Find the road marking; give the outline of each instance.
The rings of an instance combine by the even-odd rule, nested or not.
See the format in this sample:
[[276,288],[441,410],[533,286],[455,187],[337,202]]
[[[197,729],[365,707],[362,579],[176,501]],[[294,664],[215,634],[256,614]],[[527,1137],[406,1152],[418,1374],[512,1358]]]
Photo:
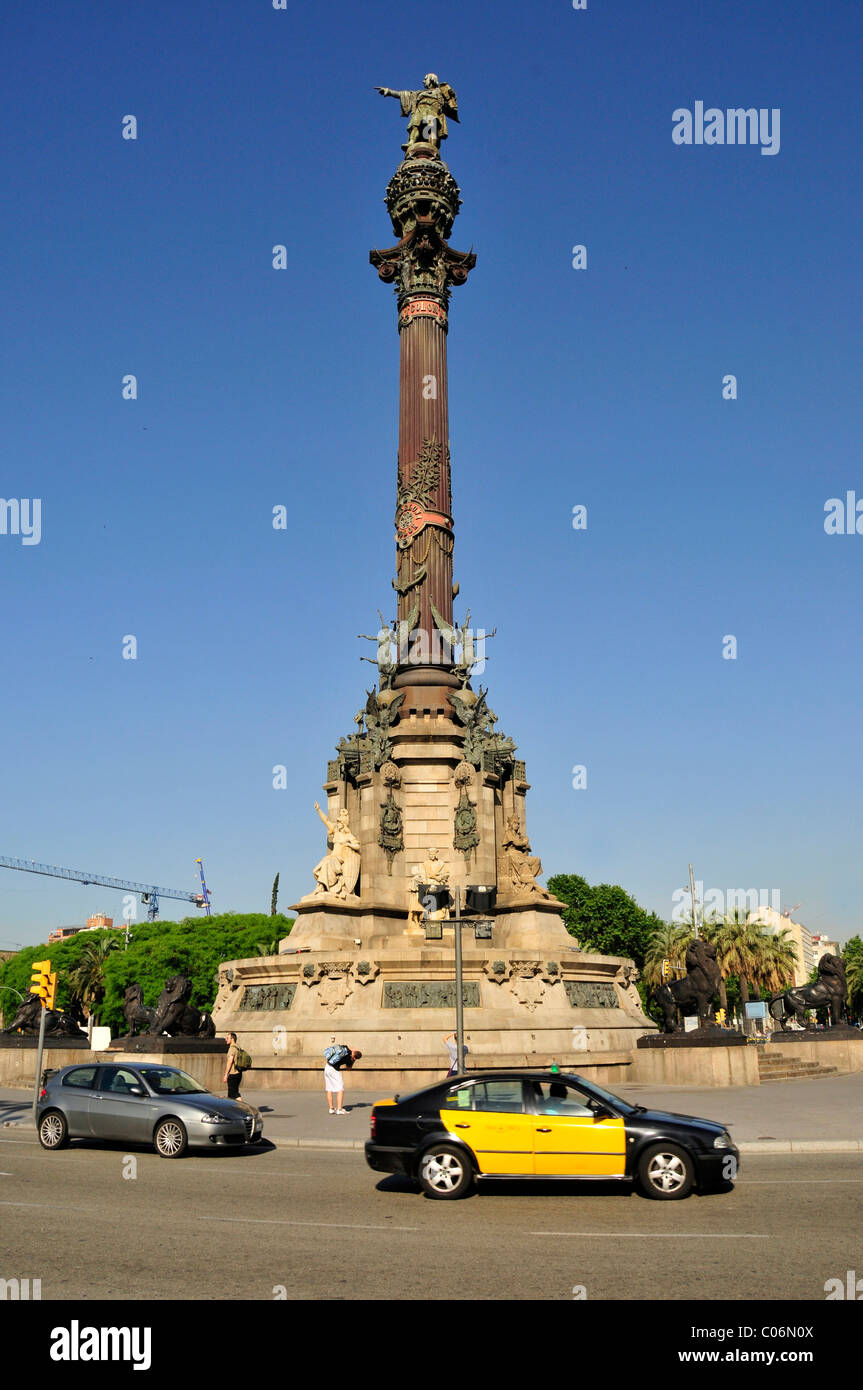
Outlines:
[[307,1227],[333,1229],[369,1230],[415,1232],[422,1228],[410,1226],[377,1225],[353,1223],[331,1223],[274,1219],[240,1218],[229,1218],[210,1216],[201,1216],[199,1220],[249,1224],[274,1224],[295,1227]]
[[735,1180],[735,1186],[748,1185],[778,1185],[782,1186],[795,1185],[803,1185],[808,1186],[822,1184],[838,1184],[842,1185],[863,1183],[863,1179],[820,1179],[802,1180],[798,1179],[788,1180],[779,1178],[774,1180],[761,1180],[739,1179]]
[[592,1238],[645,1238],[678,1239],[686,1238],[701,1239],[725,1238],[732,1239],[770,1239],[770,1235],[749,1233],[684,1233],[678,1232],[648,1233],[596,1231],[592,1232],[532,1231],[527,1233],[534,1236],[548,1236],[559,1237],[564,1236]]

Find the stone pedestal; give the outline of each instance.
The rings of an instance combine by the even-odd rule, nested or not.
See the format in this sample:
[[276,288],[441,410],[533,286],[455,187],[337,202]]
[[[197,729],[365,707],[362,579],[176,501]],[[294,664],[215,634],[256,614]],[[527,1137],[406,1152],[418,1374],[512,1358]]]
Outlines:
[[[339,744],[340,757],[329,764],[327,818],[334,825],[343,809],[360,850],[361,868],[353,893],[313,892],[296,903],[297,921],[279,956],[235,961],[223,965],[213,1016],[218,1031],[232,1030],[254,1058],[256,1083],[267,1069],[272,1084],[317,1085],[324,1049],[334,1037],[364,1052],[360,1071],[398,1089],[436,1079],[449,1064],[442,1039],[455,1023],[454,931],[462,931],[465,1029],[469,1069],[558,1064],[610,1080],[624,1072],[637,1038],[656,1029],[641,1011],[630,961],[582,952],[562,924],[562,905],[547,894],[533,874],[540,866],[525,836],[526,771],[509,740],[486,731],[467,736],[455,712],[477,697],[470,689],[455,692],[455,708],[445,687],[407,687],[398,720],[388,727],[385,749],[363,734]],[[450,888],[494,887],[495,905],[479,919],[491,923],[491,939],[479,939],[470,920],[457,929],[447,915],[440,940],[427,940],[424,926],[409,911],[418,907],[415,885],[433,850],[445,864]]]

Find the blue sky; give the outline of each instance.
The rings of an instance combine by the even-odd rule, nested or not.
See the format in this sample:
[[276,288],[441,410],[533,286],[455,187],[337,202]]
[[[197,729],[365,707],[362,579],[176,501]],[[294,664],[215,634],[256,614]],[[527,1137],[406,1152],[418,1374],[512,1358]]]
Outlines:
[[[272,8],[271,0],[159,0],[142,8],[80,5],[5,11],[6,270],[3,279],[5,434],[0,496],[42,499],[41,543],[0,534],[4,671],[0,852],[193,891],[201,854],[217,910],[266,910],[276,870],[285,905],[309,889],[323,842],[313,806],[336,740],[349,731],[371,676],[357,637],[391,609],[398,347],[394,300],[368,264],[368,250],[394,240],[382,199],[405,137],[398,107],[373,87],[415,87],[430,69],[457,89],[461,114],[444,151],[465,200],[451,243],[478,253],[469,284],[452,296],[449,370],[459,615],[497,631],[482,684],[529,767],[529,832],[546,870],[619,883],[666,918],[691,860],[705,887],[775,890],[812,930],[847,936],[861,929],[861,535],[826,536],[824,502],[863,486],[860,463],[859,6],[740,0],[713,7],[676,3],[440,3],[431,10],[390,3]],[[120,916],[119,893],[0,870],[0,944],[32,941],[99,908]],[[675,145],[671,112],[696,103],[781,110],[781,148]],[[124,374],[138,376],[139,399],[121,399]],[[289,507],[288,530],[271,529],[275,504]],[[272,789],[273,765],[289,766],[288,789]],[[138,140],[121,139],[122,117],[138,117]],[[721,399],[725,374],[738,376],[738,400]],[[272,270],[274,244],[288,246],[288,269]],[[588,506],[587,530],[572,530],[573,505]],[[588,269],[571,268],[574,244],[588,246]],[[122,660],[124,635],[137,636],[138,660]],[[587,767],[587,788],[572,789],[573,765]],[[737,660],[722,659],[725,635],[737,637]]]

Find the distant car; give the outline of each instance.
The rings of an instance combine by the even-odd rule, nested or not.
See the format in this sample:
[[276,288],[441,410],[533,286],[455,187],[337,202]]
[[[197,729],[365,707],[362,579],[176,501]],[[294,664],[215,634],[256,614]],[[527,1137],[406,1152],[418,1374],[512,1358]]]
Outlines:
[[189,1147],[238,1146],[257,1143],[263,1134],[260,1112],[245,1102],[215,1097],[184,1071],[171,1067],[145,1062],[133,1065],[127,1063],[72,1065],[48,1074],[40,1092],[37,1108],[38,1139],[44,1148],[54,1150],[65,1147],[70,1139],[83,1138],[153,1145],[160,1157],[180,1158]]
[[740,1157],[726,1129],[717,1122],[652,1110],[629,1103],[575,1074],[518,1071],[478,1073],[449,1079],[413,1093],[376,1103],[371,1114],[371,1140],[364,1145],[367,1162],[374,1171],[403,1174],[417,1182],[431,1198],[450,1199],[465,1196],[476,1182],[504,1178],[566,1178],[637,1183],[646,1197],[667,1200],[686,1197],[695,1185],[704,1189],[735,1177]]

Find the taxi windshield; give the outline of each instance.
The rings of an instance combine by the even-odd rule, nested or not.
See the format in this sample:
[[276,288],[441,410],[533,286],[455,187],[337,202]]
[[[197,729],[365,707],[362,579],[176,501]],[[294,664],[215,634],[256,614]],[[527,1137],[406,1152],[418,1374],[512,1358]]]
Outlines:
[[610,1105],[624,1114],[635,1114],[641,1107],[628,1103],[618,1096],[605,1090],[593,1082],[589,1082],[582,1077],[573,1075],[570,1079],[576,1082],[579,1087],[593,1098],[599,1101]]

